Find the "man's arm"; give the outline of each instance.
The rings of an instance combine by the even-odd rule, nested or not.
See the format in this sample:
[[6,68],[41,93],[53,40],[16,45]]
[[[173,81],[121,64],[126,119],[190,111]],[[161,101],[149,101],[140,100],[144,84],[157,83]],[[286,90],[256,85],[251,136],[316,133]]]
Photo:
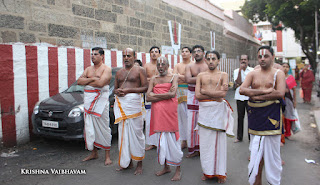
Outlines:
[[202,79],[202,75],[200,72],[196,78],[196,84],[195,93],[195,97],[199,100],[206,100],[211,99],[211,97],[203,94],[199,91],[201,91],[201,83]]
[[273,88],[265,89],[252,89],[251,86],[253,80],[254,72],[253,70],[252,72],[248,73],[248,74],[245,79],[245,80],[240,87],[239,92],[241,95],[250,96],[248,97],[256,96],[260,95],[267,94],[271,93],[274,89]]
[[114,86],[114,94],[116,94],[118,96],[124,96],[124,94],[117,89],[119,89],[119,85],[118,81],[119,77],[119,72],[121,69],[116,73],[115,77]]
[[226,73],[224,73],[222,79],[222,84],[220,90],[212,91],[206,91],[203,89],[200,90],[201,94],[206,95],[212,98],[224,98],[226,96],[228,89],[228,77]]
[[235,69],[234,75],[235,81],[234,79],[236,87],[236,88],[240,86],[242,84],[241,69],[241,68],[238,69],[238,73],[237,74]]
[[182,83],[185,82],[185,76],[180,74],[178,69],[179,69],[180,64],[176,64],[178,65],[175,65],[173,73],[178,75],[178,82]]
[[97,79],[89,83],[88,85],[95,87],[97,87],[101,88],[108,84],[108,82],[109,84],[112,76],[111,68],[107,67],[106,66],[100,78]]
[[196,84],[197,78],[198,77],[192,77],[191,70],[191,64],[187,65],[186,68],[185,79],[186,83],[191,84]]
[[79,85],[87,85],[92,82],[96,79],[98,78],[93,77],[95,78],[88,78],[87,76],[88,68],[86,68],[81,76],[78,78],[77,83]]
[[[147,75],[148,67],[148,63],[143,66],[143,67]],[[147,77],[147,83],[149,83],[151,79],[152,78]],[[147,86],[148,86],[148,85],[147,84]]]
[[280,70],[277,74],[276,82],[276,86],[274,90],[270,93],[262,95],[261,95],[250,97],[254,100],[276,100],[284,97],[286,87],[285,76],[284,72]]
[[[154,87],[153,82],[154,84],[154,79],[153,77],[151,82],[150,80],[150,82],[147,94],[147,101],[154,102],[170,99],[175,97],[176,95],[178,83],[178,78],[179,77],[175,76],[172,83],[172,88],[166,93],[158,94],[154,94],[152,91],[153,87]],[[150,85],[151,83],[152,81],[152,85]],[[151,87],[152,89],[150,89]]]

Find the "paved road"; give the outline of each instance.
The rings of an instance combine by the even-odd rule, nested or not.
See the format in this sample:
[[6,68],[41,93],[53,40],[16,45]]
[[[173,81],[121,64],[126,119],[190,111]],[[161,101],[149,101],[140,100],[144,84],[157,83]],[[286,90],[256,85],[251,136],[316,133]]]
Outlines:
[[[163,185],[170,184],[214,184],[218,182],[212,180],[208,181],[201,181],[202,172],[200,164],[199,157],[189,159],[183,158],[182,167],[182,180],[179,182],[171,182],[170,179],[173,173],[158,177],[153,174],[162,167],[156,161],[156,150],[146,152],[146,156],[143,162],[144,168],[143,174],[139,176],[133,175],[134,169],[122,172],[116,172],[118,156],[117,146],[118,142],[117,139],[113,139],[111,153],[114,164],[107,167],[103,165],[103,151],[99,151],[100,157],[99,159],[87,162],[80,161],[90,153],[84,149],[84,144],[80,142],[49,141],[41,139],[25,145],[10,149],[11,150],[17,150],[18,157],[6,158],[0,158],[0,184],[90,184],[94,185],[99,184],[111,184],[115,185],[126,184],[134,185],[147,184],[159,184]],[[320,165],[307,164],[304,160],[305,158],[314,160],[320,164],[320,152],[314,149],[319,149],[319,139],[315,128],[310,127],[310,123],[314,123],[314,118],[310,116],[312,105],[302,104],[299,99],[298,110],[302,124],[302,131],[296,135],[293,136],[291,141],[286,140],[286,144],[282,149],[282,157],[286,164],[283,166],[282,181],[282,185],[315,185],[320,184]],[[245,133],[244,141],[240,143],[233,143],[234,138],[228,138],[228,164],[227,168],[228,174],[228,178],[225,184],[242,185],[247,184],[247,169],[249,152],[248,149],[248,140]],[[83,175],[20,175],[21,169],[85,169],[87,174]],[[232,107],[236,110],[236,106],[233,97],[234,91],[229,91],[227,97]],[[9,150],[3,148],[1,152],[6,152]],[[184,150],[185,156],[188,151]],[[264,184],[268,183],[264,179]],[[236,134],[236,125],[234,131]],[[234,118],[237,118],[235,113]]]

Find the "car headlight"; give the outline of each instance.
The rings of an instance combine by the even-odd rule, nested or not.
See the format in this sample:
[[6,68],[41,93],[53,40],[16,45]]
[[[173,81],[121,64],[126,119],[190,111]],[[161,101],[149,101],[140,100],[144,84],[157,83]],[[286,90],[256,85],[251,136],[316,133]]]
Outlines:
[[39,107],[40,101],[36,103],[34,107],[33,112],[35,115],[39,113]]
[[68,117],[74,118],[79,116],[83,113],[84,109],[83,105],[80,105],[75,107],[69,112]]

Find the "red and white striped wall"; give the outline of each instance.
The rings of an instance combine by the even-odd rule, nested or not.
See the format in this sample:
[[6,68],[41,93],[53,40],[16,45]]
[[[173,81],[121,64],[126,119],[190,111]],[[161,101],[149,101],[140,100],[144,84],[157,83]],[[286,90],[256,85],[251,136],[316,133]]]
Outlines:
[[[38,102],[65,90],[69,86],[82,74],[85,68],[91,65],[90,49],[85,49],[65,47],[35,46],[18,43],[16,44],[0,44],[0,108],[1,112],[0,117],[0,140],[2,140],[4,146],[8,147],[28,142],[32,136],[32,129],[31,116],[33,111],[34,105]],[[122,67],[122,51],[105,50],[105,64],[112,67]],[[238,66],[237,60],[227,59],[222,59],[220,63],[220,69],[229,73],[229,80],[232,79],[233,70]],[[181,55],[163,55],[168,58],[171,69],[176,64],[183,61]],[[144,64],[150,61],[150,55],[147,53],[137,53],[137,59],[140,59]]]

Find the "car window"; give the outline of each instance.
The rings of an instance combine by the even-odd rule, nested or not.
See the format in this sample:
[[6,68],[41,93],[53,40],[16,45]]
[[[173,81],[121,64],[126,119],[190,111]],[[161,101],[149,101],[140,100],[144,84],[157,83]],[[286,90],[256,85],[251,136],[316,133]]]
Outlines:
[[76,92],[84,92],[84,86],[78,85],[76,83],[76,82],[70,86],[65,92],[67,93]]

